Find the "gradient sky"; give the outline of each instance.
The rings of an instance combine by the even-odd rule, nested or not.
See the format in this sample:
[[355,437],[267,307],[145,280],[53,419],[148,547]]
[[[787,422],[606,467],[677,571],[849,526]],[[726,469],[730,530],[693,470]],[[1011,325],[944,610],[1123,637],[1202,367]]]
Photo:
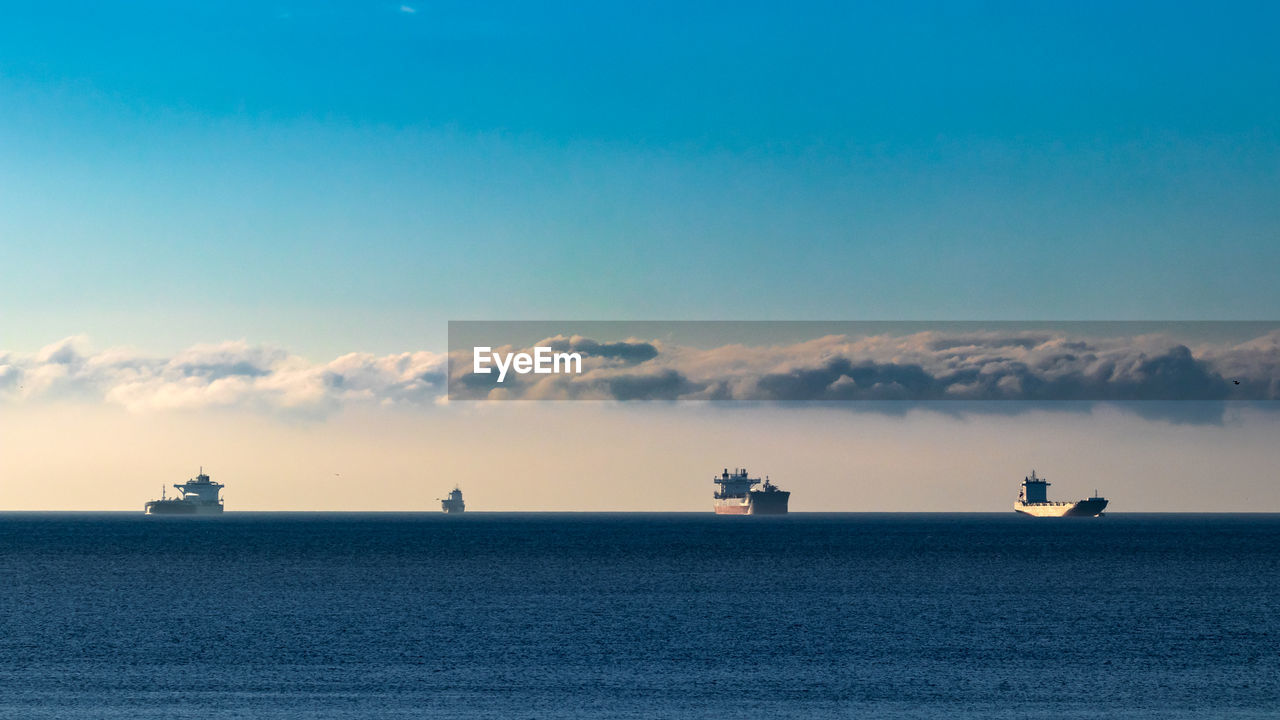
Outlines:
[[[320,363],[349,352],[443,351],[449,319],[1167,319],[1274,320],[1280,313],[1280,60],[1275,3],[955,3],[489,4],[399,3],[31,3],[5,8],[0,37],[0,351],[34,352],[71,335],[166,356],[197,344],[236,340],[278,346]],[[3,416],[52,443],[63,422],[54,410],[8,407]],[[39,472],[39,452],[7,464],[9,474]],[[34,481],[12,505],[33,506],[45,486]],[[98,429],[119,425],[95,414]]]
[[0,26],[0,305],[7,309],[3,347],[33,349],[73,333],[162,352],[222,337],[281,343],[312,356],[440,345],[449,318],[1272,319],[1280,313],[1274,268],[1280,265],[1280,52],[1276,5],[953,3],[900,7],[896,4],[657,4],[628,9],[615,4],[137,3],[71,3],[11,6]]

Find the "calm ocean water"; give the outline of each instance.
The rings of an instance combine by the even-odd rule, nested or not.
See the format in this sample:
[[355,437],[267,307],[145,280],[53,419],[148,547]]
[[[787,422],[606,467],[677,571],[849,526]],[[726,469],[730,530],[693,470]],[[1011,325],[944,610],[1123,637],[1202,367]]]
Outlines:
[[1111,515],[1097,520],[1037,520],[1009,515],[795,515],[779,518],[736,518],[705,515],[324,515],[230,514],[221,518],[148,518],[132,515],[0,514],[0,717],[25,718],[648,718],[1129,718],[1280,717],[1280,516]]

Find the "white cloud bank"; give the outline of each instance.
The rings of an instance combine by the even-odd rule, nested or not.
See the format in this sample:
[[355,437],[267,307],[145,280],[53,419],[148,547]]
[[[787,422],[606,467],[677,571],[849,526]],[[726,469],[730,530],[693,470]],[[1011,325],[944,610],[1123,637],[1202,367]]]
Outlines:
[[[559,336],[541,340],[536,344],[583,354],[583,374],[509,377],[499,386],[494,375],[473,375],[467,350],[455,351],[450,394],[454,399],[500,399],[723,400],[794,402],[884,400],[923,401],[1172,401],[1280,400],[1280,330],[1240,343],[1189,345],[1160,335],[1090,338],[1043,332],[1004,332],[954,333],[931,331],[906,335],[828,336],[791,344],[754,346],[728,345],[704,350],[637,339],[604,344],[586,338]],[[505,353],[531,349],[506,346],[494,350]]]
[[224,407],[258,410],[323,411],[351,403],[371,403],[381,405],[430,405],[444,393],[444,355],[422,351],[380,356],[367,353],[349,353],[326,363],[315,363],[279,348],[251,345],[242,341],[194,346],[165,359],[117,348],[93,352],[82,335],[61,340],[34,353],[0,352],[0,397],[8,401],[71,400],[106,402],[136,412]]
[[[919,402],[1016,400],[1025,404],[1058,401],[1184,400],[1218,402],[1227,400],[1280,401],[1280,330],[1243,342],[1188,346],[1159,336],[1094,339],[1051,333],[923,333],[861,337],[830,336],[793,344],[692,348],[639,339],[604,343],[576,336],[548,338],[539,343],[583,353],[583,375],[510,378],[499,390],[490,376],[469,375],[470,357],[454,358],[453,399],[737,400],[753,402],[796,402],[896,400]],[[123,349],[91,350],[86,337],[65,338],[34,353],[0,352],[0,402],[75,401],[118,406],[134,412],[228,408],[253,411],[321,414],[348,406],[427,407],[445,402],[447,355],[422,350],[388,355],[352,352],[327,362],[315,362],[279,348],[237,341],[194,346],[165,358]]]

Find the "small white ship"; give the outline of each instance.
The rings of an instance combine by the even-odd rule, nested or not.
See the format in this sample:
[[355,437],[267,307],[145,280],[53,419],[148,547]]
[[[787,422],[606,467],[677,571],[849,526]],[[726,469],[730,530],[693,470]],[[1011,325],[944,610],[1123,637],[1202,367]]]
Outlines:
[[180,497],[168,499],[162,486],[162,499],[150,501],[145,504],[145,513],[149,515],[200,515],[221,514],[224,509],[219,494],[224,485],[219,483],[212,482],[209,476],[201,469],[196,478],[190,479],[184,483],[172,485],[180,492]]
[[1014,511],[1037,517],[1098,517],[1108,505],[1108,500],[1098,495],[1096,489],[1093,497],[1075,502],[1055,502],[1047,500],[1047,487],[1051,484],[1041,477],[1037,477],[1034,470],[1023,480],[1018,499],[1014,504]]
[[445,499],[441,500],[442,511],[447,514],[459,514],[465,512],[465,503],[464,503],[461,490],[456,486]]

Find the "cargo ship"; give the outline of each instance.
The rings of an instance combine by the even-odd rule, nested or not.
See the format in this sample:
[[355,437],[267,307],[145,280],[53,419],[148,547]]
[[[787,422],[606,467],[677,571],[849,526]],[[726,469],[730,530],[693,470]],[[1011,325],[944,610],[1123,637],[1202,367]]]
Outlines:
[[[713,476],[713,482],[720,487],[714,494],[714,509],[716,514],[757,515],[779,515],[787,513],[790,492],[781,490],[771,483],[767,477],[763,482],[758,478],[750,478],[746,469],[735,469],[732,473],[726,467],[720,476]],[[762,484],[759,490],[751,489],[758,484]]]
[[464,503],[461,490],[456,486],[445,499],[441,500],[442,511],[447,514],[459,514],[465,512],[465,503]]
[[1075,502],[1052,502],[1047,499],[1047,487],[1051,484],[1041,477],[1037,477],[1034,470],[1024,479],[1019,494],[1019,499],[1013,504],[1016,512],[1038,517],[1098,517],[1108,505],[1108,500],[1099,496],[1096,489],[1093,497]]
[[180,497],[168,499],[162,486],[162,499],[149,501],[145,505],[145,513],[149,515],[204,515],[219,514],[223,512],[223,503],[219,496],[223,484],[212,482],[209,476],[201,469],[197,476],[181,484],[172,485],[179,491]]

